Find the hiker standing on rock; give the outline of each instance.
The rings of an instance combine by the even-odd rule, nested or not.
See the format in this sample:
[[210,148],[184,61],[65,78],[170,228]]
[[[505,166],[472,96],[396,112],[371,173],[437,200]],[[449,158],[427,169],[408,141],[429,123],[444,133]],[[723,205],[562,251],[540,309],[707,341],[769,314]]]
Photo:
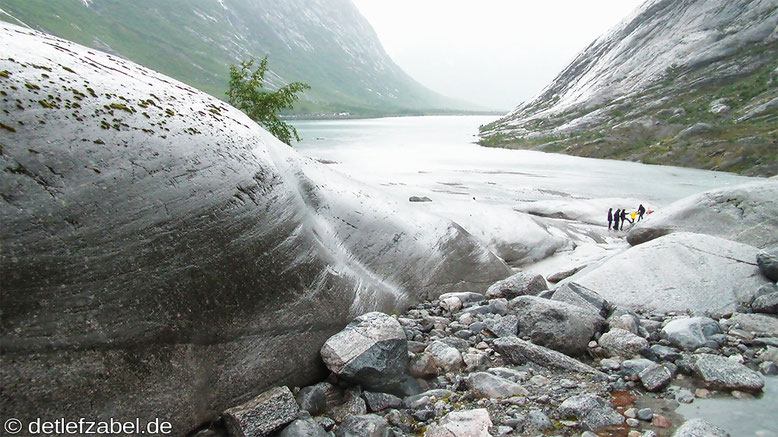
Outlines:
[[612,208],[609,208],[608,215],[607,214],[608,225],[608,229],[611,230],[611,228],[613,220],[613,215]]
[[640,204],[637,211],[638,213],[638,218],[637,220],[639,223],[640,219],[641,221],[646,210],[642,204]]
[[620,218],[621,220],[621,225],[620,230],[624,230],[623,229],[624,222],[628,220],[627,217],[626,210],[621,210]]
[[613,229],[617,231],[619,230],[619,225],[621,209],[617,209],[613,217],[614,223]]

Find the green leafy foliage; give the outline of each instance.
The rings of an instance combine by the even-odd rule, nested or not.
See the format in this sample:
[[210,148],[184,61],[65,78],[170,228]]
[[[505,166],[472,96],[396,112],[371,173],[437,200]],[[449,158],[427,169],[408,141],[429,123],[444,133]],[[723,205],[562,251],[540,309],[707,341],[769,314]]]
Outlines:
[[300,82],[294,82],[284,86],[275,91],[270,91],[264,88],[265,76],[268,70],[267,63],[267,57],[263,57],[257,68],[253,69],[255,60],[242,61],[239,66],[231,65],[229,85],[227,93],[229,103],[241,110],[253,120],[261,125],[280,140],[289,145],[293,139],[300,141],[296,129],[278,117],[278,111],[285,109],[292,109],[295,101],[299,99],[299,93],[311,88],[307,84]]

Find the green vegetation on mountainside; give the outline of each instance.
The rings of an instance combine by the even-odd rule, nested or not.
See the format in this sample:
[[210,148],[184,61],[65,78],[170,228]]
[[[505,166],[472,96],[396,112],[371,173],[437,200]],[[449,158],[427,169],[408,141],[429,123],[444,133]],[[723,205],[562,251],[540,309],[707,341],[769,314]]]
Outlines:
[[336,0],[324,6],[300,0],[267,3],[242,0],[223,2],[216,0],[135,0],[131,2],[112,0],[91,0],[88,7],[80,0],[1,0],[0,19],[16,24],[22,23],[84,45],[117,54],[223,99],[229,79],[229,66],[248,58],[269,56],[273,65],[273,75],[269,75],[269,82],[274,88],[297,80],[309,83],[312,88],[295,107],[295,113],[321,113],[349,112],[353,115],[415,114],[461,110],[469,105],[440,96],[425,88],[404,73],[385,53],[371,27],[349,1]]

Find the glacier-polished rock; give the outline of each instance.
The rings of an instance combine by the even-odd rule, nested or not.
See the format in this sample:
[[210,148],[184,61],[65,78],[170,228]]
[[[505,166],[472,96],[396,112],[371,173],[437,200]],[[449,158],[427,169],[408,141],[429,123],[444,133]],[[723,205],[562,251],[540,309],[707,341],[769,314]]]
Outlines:
[[283,145],[238,111],[219,100],[125,60],[17,26],[2,23],[0,27],[1,83],[9,98],[0,100],[0,120],[12,130],[2,129],[0,188],[0,265],[2,313],[0,329],[2,403],[0,417],[17,417],[25,423],[38,417],[88,417],[93,420],[158,418],[172,423],[174,432],[181,436],[230,406],[237,399],[247,399],[277,385],[307,385],[323,370],[317,353],[324,341],[360,313],[399,310],[419,299],[444,292],[482,291],[511,271],[459,226],[364,187]]

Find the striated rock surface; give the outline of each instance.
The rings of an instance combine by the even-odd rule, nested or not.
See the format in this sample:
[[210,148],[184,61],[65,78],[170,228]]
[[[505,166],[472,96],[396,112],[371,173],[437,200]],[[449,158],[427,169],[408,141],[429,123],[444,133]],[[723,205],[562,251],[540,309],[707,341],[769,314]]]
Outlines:
[[714,236],[750,245],[761,249],[774,246],[778,244],[778,201],[778,181],[767,180],[737,186],[716,189],[682,199],[651,214],[628,232],[627,241],[634,246],[672,232],[690,232]]
[[631,248],[607,261],[583,277],[578,278],[576,282],[595,291],[610,302],[618,306],[635,310],[657,311],[689,311],[695,314],[733,312],[738,306],[748,303],[758,288],[768,282],[759,272],[755,260],[758,249],[748,245],[707,235],[680,232],[671,234]]
[[119,58],[23,28],[4,24],[0,26],[0,87],[7,96],[0,100],[2,143],[0,187],[1,290],[0,346],[3,352],[0,380],[7,402],[0,403],[0,416],[28,421],[38,417],[88,417],[97,421],[117,416],[167,420],[180,435],[213,418],[237,399],[250,397],[276,385],[306,385],[321,373],[318,351],[322,344],[355,316],[372,310],[395,311],[419,299],[450,291],[481,291],[511,273],[508,267],[454,223],[415,210],[405,202],[396,202],[292,151],[232,107],[169,78]]

